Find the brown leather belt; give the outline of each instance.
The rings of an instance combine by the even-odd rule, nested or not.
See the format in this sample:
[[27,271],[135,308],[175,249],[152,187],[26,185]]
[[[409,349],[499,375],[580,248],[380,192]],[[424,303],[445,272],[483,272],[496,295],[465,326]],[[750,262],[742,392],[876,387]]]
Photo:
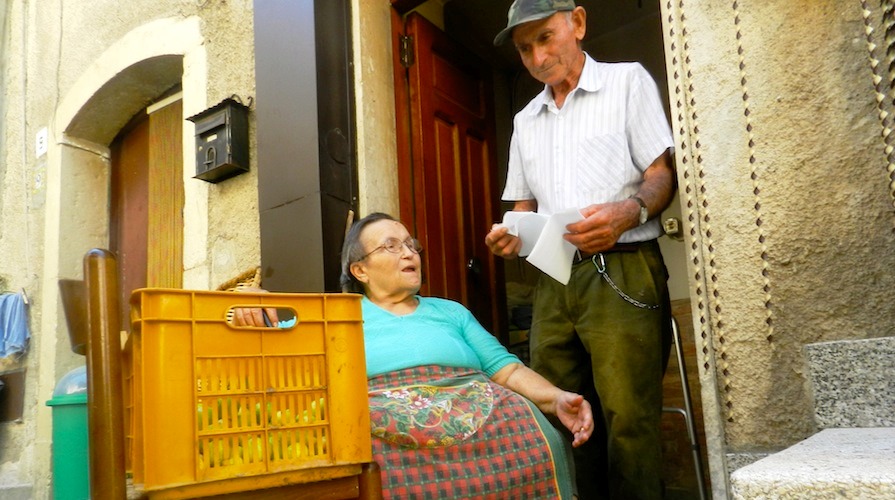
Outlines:
[[632,243],[618,243],[611,248],[598,253],[583,253],[579,251],[576,251],[573,261],[573,265],[590,260],[599,253],[608,254],[606,253],[625,252],[634,252],[638,251],[644,242],[634,242]]

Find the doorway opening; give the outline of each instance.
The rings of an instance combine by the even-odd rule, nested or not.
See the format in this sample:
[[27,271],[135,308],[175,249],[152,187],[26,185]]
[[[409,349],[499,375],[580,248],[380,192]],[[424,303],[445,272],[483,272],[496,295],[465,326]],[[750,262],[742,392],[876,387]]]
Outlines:
[[[419,4],[414,10],[442,30],[448,37],[492,67],[494,126],[493,197],[498,200],[504,186],[513,116],[544,87],[528,74],[511,44],[493,47],[493,38],[506,24],[506,14],[512,0],[430,0]],[[635,61],[641,63],[656,81],[670,122],[670,115],[663,28],[659,0],[576,0],[587,11],[587,34],[583,42],[583,49],[596,60],[606,62]],[[686,249],[680,237],[662,236],[660,243],[670,277],[669,286],[674,314],[680,328],[695,421],[704,463],[706,463],[705,440],[687,271]],[[524,260],[498,261],[495,276],[502,276],[497,286],[505,308],[497,315],[505,319],[497,323],[501,328],[493,333],[523,360],[527,361],[527,330],[530,325],[532,292],[540,272]],[[667,467],[664,478],[673,498],[696,498],[697,484],[686,426],[677,415],[667,414],[663,419],[663,447]],[[673,355],[665,377],[665,407],[683,407],[681,383],[675,358]],[[681,207],[676,197],[670,206],[660,218],[681,227]],[[512,204],[498,201],[488,215],[494,219],[487,223],[499,222],[504,211],[512,209]]]

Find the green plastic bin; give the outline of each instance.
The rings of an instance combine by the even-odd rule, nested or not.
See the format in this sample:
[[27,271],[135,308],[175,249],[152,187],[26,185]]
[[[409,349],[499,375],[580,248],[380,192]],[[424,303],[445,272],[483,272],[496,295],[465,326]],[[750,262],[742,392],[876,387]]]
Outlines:
[[87,412],[87,384],[86,367],[82,366],[72,370],[60,379],[54,391],[53,396],[46,404],[52,408],[53,437],[52,442],[53,498],[57,500],[85,500],[90,498],[89,485],[88,417]]

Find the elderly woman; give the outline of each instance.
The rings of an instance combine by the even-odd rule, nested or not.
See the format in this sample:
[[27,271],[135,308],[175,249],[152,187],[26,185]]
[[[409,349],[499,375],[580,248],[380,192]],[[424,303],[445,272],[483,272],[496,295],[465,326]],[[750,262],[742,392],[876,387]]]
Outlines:
[[449,300],[418,295],[421,284],[421,247],[402,224],[387,214],[374,213],[356,222],[349,231],[343,248],[341,283],[344,291],[363,293],[362,308],[369,393],[374,439],[374,457],[382,468],[384,497],[414,497],[465,498],[490,495],[496,498],[568,498],[572,496],[571,460],[559,434],[548,422],[543,413],[553,414],[574,435],[573,446],[582,445],[590,436],[593,426],[591,407],[582,396],[559,389],[525,365],[486,331],[463,305]]
[[[574,480],[570,446],[543,414],[553,414],[573,435],[572,447],[588,441],[594,426],[591,406],[582,396],[559,389],[522,363],[483,328],[466,308],[455,301],[418,295],[421,284],[421,248],[402,223],[387,214],[374,213],[356,222],[348,232],[342,252],[342,291],[362,293],[365,352],[374,458],[382,469],[383,498],[573,498]],[[259,326],[277,322],[275,309],[236,310],[236,324]]]

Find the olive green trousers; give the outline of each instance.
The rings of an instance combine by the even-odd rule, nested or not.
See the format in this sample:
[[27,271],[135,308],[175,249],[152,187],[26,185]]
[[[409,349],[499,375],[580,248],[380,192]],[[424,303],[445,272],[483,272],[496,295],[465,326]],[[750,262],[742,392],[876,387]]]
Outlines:
[[667,285],[668,276],[657,241],[643,243],[634,251],[604,253],[574,265],[569,283],[565,286],[546,275],[541,276],[535,292],[530,342],[532,368],[559,387],[585,395],[593,406],[597,430],[589,442],[575,450],[576,469],[580,498],[645,499],[662,499],[660,422],[662,411],[662,381],[671,347],[671,313]]

